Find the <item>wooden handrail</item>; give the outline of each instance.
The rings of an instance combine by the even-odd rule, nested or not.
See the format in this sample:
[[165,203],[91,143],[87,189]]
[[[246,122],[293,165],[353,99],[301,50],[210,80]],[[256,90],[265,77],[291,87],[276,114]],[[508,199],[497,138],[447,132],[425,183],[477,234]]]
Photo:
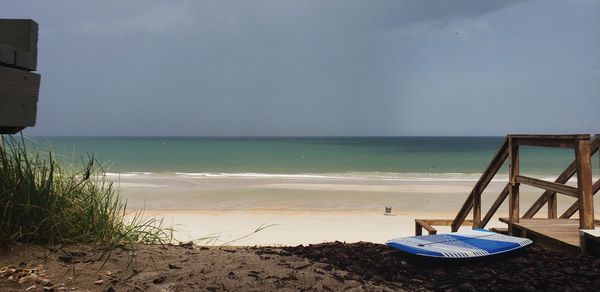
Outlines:
[[570,148],[574,148],[578,140],[585,139],[589,139],[589,135],[585,134],[576,134],[574,135],[509,135],[509,139],[511,139],[516,145],[549,147]]
[[[463,224],[469,212],[474,206],[474,196],[480,203],[480,198],[481,194],[501,167],[508,157],[508,136],[503,145],[498,151],[482,175],[477,182],[458,213],[451,225],[451,229],[454,233]],[[480,205],[477,206],[478,211],[474,211],[480,213]],[[476,225],[480,225],[478,221]]]
[[[548,201],[550,205],[551,204],[549,212],[549,218],[555,218],[556,210],[556,192],[546,190],[540,197],[539,197],[523,216],[523,218],[532,218]],[[574,159],[571,164],[565,169],[555,181],[556,183],[560,183],[565,184],[576,172],[576,162]],[[594,140],[590,143],[590,152],[592,156],[600,147],[600,135],[596,135]],[[568,217],[572,216],[579,208],[571,206],[572,207],[568,209],[572,212]],[[567,214],[566,211],[563,215]],[[577,203],[573,204],[576,205]]]
[[518,175],[516,177],[516,182],[525,184],[534,187],[540,188],[551,191],[555,193],[559,193],[567,195],[578,199],[578,190],[577,188],[562,184],[559,183],[546,181],[530,177]]

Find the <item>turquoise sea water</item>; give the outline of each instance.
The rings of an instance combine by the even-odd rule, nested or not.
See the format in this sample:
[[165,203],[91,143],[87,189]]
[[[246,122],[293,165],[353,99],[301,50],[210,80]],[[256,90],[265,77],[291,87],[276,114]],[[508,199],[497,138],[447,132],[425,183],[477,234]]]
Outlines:
[[[328,137],[284,138],[211,138],[189,137],[33,137],[28,143],[38,151],[50,151],[68,158],[81,158],[93,153],[96,158],[110,166],[108,173],[156,173],[202,175],[245,174],[260,175],[281,174],[383,176],[446,178],[476,178],[486,167],[503,142],[504,137]],[[541,176],[556,176],[573,160],[572,150],[562,149],[523,147],[521,157],[522,173]],[[501,172],[507,171],[506,165]]]

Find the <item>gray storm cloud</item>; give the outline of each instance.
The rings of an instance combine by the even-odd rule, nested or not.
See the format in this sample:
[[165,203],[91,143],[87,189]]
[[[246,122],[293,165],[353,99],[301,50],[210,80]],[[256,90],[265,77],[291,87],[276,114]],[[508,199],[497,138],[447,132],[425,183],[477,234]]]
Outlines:
[[33,18],[40,23],[39,70],[43,76],[37,127],[26,131],[33,135],[185,135],[229,136],[266,135],[502,135],[508,132],[599,132],[600,80],[595,72],[600,69],[600,1],[594,1],[376,1],[4,1],[0,6],[0,18]]

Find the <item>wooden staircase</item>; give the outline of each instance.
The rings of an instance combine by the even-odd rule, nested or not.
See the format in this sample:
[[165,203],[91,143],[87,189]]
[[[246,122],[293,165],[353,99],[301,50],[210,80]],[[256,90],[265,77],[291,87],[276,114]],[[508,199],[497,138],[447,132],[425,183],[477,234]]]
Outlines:
[[[594,216],[593,196],[600,188],[600,179],[592,184],[591,157],[600,147],[600,134],[590,141],[590,135],[508,135],[503,144],[477,182],[454,219],[415,219],[415,235],[421,235],[424,228],[429,234],[437,234],[436,226],[450,226],[453,233],[466,223],[474,228],[485,228],[507,197],[509,198],[509,218],[499,219],[508,225],[507,229],[498,231],[518,236],[531,237],[539,244],[552,248],[568,250],[580,250],[587,253],[600,249],[600,241],[593,235],[596,222]],[[557,147],[574,149],[575,159],[558,177],[554,182],[546,181],[522,175],[519,168],[519,146]],[[481,211],[481,195],[502,166],[508,160],[509,162],[509,180],[483,218]],[[545,190],[542,194],[521,217],[519,213],[519,191],[520,183]],[[578,199],[564,213],[558,216],[557,207],[557,194],[567,195]],[[547,218],[532,218],[545,204],[549,210]],[[577,188],[564,184],[577,173]],[[579,219],[569,219],[579,210]],[[472,220],[466,219],[470,212]]]

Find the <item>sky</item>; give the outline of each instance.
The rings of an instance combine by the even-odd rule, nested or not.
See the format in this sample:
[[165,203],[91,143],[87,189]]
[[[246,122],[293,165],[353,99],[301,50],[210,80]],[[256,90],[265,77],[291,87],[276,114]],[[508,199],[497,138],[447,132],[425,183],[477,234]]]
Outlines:
[[0,4],[0,18],[31,18],[39,22],[38,71],[42,76],[36,127],[23,131],[28,135],[172,136],[494,136],[515,133],[600,133],[600,1],[464,1],[321,1],[280,0],[264,1],[39,1],[3,0]]

